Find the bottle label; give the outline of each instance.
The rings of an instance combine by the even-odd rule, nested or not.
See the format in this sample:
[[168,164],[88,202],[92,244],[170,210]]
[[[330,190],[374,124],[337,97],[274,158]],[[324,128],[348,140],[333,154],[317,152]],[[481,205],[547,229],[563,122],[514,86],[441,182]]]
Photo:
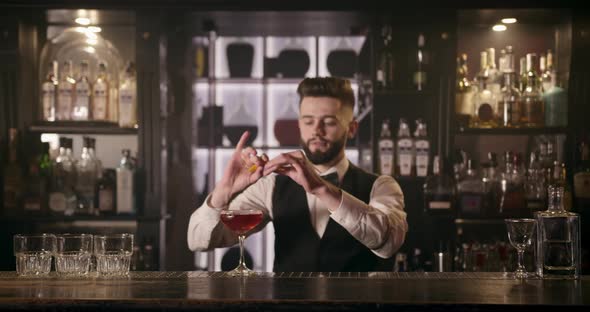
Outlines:
[[451,203],[447,201],[430,201],[428,205],[429,209],[450,209],[451,207]]
[[52,211],[57,212],[64,212],[66,209],[66,198],[64,193],[58,192],[51,192],[49,196],[49,207]]
[[400,170],[399,174],[403,176],[407,176],[411,175],[411,171],[413,162],[413,157],[412,146],[413,148],[412,140],[408,139],[402,139],[398,141],[398,150],[399,164]]
[[110,212],[114,211],[113,200],[113,190],[109,189],[102,189],[104,190],[100,190],[98,195],[99,199],[99,211],[104,212]]
[[88,83],[80,82],[76,84],[76,107],[81,108],[85,108],[86,110],[89,108],[90,94],[90,89]]
[[67,82],[66,85],[59,88],[58,97],[58,109],[56,114],[58,119],[66,120],[71,119],[71,113],[73,102],[73,98],[74,92],[73,94],[72,86]]
[[414,73],[413,79],[414,83],[418,88],[418,90],[421,90],[424,85],[426,84],[427,80],[427,76],[426,72],[422,71],[418,71]]
[[132,91],[128,89],[124,89],[119,91],[119,95],[120,99],[119,104],[119,124],[122,126],[132,126],[135,122],[133,119],[134,113],[133,108],[134,110],[134,95]]
[[461,197],[460,202],[461,208],[461,212],[466,215],[475,215],[479,216],[482,212],[481,210],[482,202],[482,197],[477,195],[462,194]]
[[55,85],[50,82],[45,82],[42,86],[42,98],[43,120],[48,121],[53,121],[54,117],[55,105]]
[[131,213],[134,211],[133,206],[134,206],[133,199],[133,172],[130,170],[122,168],[117,168],[117,213]]
[[590,172],[579,172],[574,175],[574,190],[576,197],[582,198],[586,198],[586,199],[590,198]]
[[393,155],[394,157],[393,148],[394,145],[392,140],[388,139],[384,139],[379,142],[379,151],[380,169],[380,174],[385,175],[392,175],[393,171]]
[[40,211],[41,209],[41,202],[39,198],[29,198],[25,200],[24,205],[23,207],[25,211]]
[[94,85],[93,96],[93,108],[92,115],[93,119],[98,120],[103,120],[107,119],[107,114],[106,116],[108,102],[107,99],[108,99],[107,88],[106,84],[102,83],[98,83]]
[[487,103],[482,103],[478,108],[477,115],[479,120],[483,122],[487,122],[492,120],[494,117],[494,113],[493,109],[491,105]]
[[416,175],[421,177],[425,177],[428,173],[429,155],[429,142],[426,140],[418,140],[415,142],[416,156]]
[[383,69],[378,69],[376,75],[376,80],[384,84],[385,80],[384,76],[384,72]]

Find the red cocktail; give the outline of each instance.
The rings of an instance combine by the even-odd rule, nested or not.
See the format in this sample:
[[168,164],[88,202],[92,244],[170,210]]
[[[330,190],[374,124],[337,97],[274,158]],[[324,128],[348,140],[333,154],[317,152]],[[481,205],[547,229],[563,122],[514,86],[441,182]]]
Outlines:
[[221,220],[224,224],[227,227],[238,235],[240,247],[240,258],[238,266],[231,272],[234,275],[249,275],[253,270],[248,269],[244,261],[244,246],[245,234],[262,222],[263,216],[262,211],[254,209],[244,209],[242,210],[225,210],[221,212]]

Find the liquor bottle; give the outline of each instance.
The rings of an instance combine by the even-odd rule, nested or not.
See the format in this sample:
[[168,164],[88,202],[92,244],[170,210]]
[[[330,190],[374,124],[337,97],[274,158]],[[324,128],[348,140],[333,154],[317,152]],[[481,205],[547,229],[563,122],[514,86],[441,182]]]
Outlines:
[[540,76],[541,86],[544,93],[551,89],[555,86],[555,81],[554,79],[556,75],[555,70],[553,66],[553,54],[551,50],[548,50],[546,56],[540,60]]
[[385,90],[393,88],[394,81],[395,61],[393,51],[392,29],[390,25],[386,25],[382,27],[382,32],[381,34],[383,42],[383,46],[378,62],[376,73],[376,85],[379,90]]
[[474,97],[474,106],[473,121],[472,125],[475,127],[485,128],[489,128],[497,126],[496,116],[498,115],[496,95],[488,88],[487,84],[489,77],[488,55],[486,51],[482,51],[480,55],[480,71],[477,76],[478,83],[479,85],[478,90]]
[[[575,201],[578,212],[585,214],[590,211],[586,211],[590,208],[590,144],[584,140],[579,145],[579,155],[577,167],[573,176]],[[585,228],[590,228],[590,226],[586,226]]]
[[117,187],[116,198],[117,203],[116,208],[117,214],[131,214],[135,213],[134,188],[134,179],[135,165],[134,161],[131,157],[131,153],[129,149],[122,149],[122,157],[119,166],[116,170],[117,174],[116,173],[117,178],[116,187]]
[[567,102],[567,93],[565,89],[563,89],[557,81],[557,75],[551,70],[550,78],[551,82],[545,86],[547,88],[543,94],[542,99],[545,105],[545,126],[550,127],[563,127],[567,126],[568,105]]
[[495,98],[500,98],[502,79],[503,81],[502,74],[498,69],[496,65],[495,56],[495,48],[486,48],[488,60],[487,64],[488,66],[488,78],[486,82],[486,87],[493,93]]
[[427,133],[427,128],[426,123],[419,119],[415,121],[417,125],[414,135],[414,148],[416,157],[415,162],[415,170],[416,176],[421,177],[426,177],[428,174],[429,164],[430,160],[429,156],[430,148],[430,144]]
[[425,36],[421,32],[418,36],[417,43],[416,66],[415,71],[413,75],[413,83],[417,91],[421,91],[426,89],[428,81],[427,72],[427,68],[429,61],[429,55],[427,50],[425,47]]
[[391,133],[390,128],[389,119],[384,119],[382,125],[378,146],[379,146],[379,154],[380,172],[378,172],[382,175],[392,175],[394,166],[394,144]]
[[529,160],[530,159],[525,180],[525,186],[526,208],[532,212],[543,210],[546,206],[546,197],[547,183],[545,175],[545,171],[539,159],[539,154],[535,152],[531,152]]
[[21,166],[19,154],[19,145],[18,130],[15,128],[10,128],[8,132],[8,141],[7,152],[8,156],[3,166],[3,199],[4,215],[13,215],[18,214],[22,204],[22,200],[24,189],[24,180],[23,167]]
[[95,206],[98,210],[98,213],[106,215],[115,213],[115,204],[116,182],[116,171],[113,169],[105,169],[97,182],[96,193],[96,199]]
[[148,271],[152,271],[156,269],[156,267],[153,243],[152,243],[151,239],[148,239],[144,245],[143,250],[144,259],[143,260],[143,264],[144,270]]
[[30,213],[38,215],[46,212],[47,208],[49,181],[51,174],[51,160],[49,154],[49,143],[46,142],[40,143],[34,145],[33,157],[29,161],[26,190],[23,208],[26,213]]
[[52,61],[49,65],[48,72],[44,81],[41,87],[41,108],[43,113],[42,120],[45,121],[55,121],[56,102],[56,98],[58,82],[58,61]]
[[490,217],[500,216],[500,210],[499,205],[501,198],[501,178],[500,173],[498,169],[498,162],[496,153],[490,152],[487,155],[488,161],[482,164],[483,171],[482,174],[482,182],[484,186],[485,197],[488,202],[487,207],[485,207],[487,210],[485,214]]
[[545,278],[578,278],[581,272],[580,216],[576,213],[565,211],[563,202],[564,194],[564,187],[559,185],[552,185],[548,187],[548,210],[536,213],[537,225],[536,260],[536,271],[538,276]]
[[521,57],[519,63],[519,82],[518,80],[519,91],[522,93],[525,89],[527,85],[528,78],[527,77],[526,57]]
[[463,53],[457,60],[457,80],[455,97],[455,111],[458,127],[467,127],[471,116],[473,112],[473,99],[475,91],[468,78],[467,54]]
[[72,62],[68,60],[64,62],[62,66],[62,70],[58,86],[58,101],[56,111],[56,120],[72,120],[72,110],[74,106],[75,102],[75,86],[76,82],[73,76]]
[[514,56],[512,52],[512,47],[508,46],[503,59],[504,75],[504,86],[501,91],[500,96],[498,99],[499,125],[506,127],[517,127],[520,125],[521,113],[521,96],[520,91],[516,88],[515,83],[516,74],[514,68]]
[[444,165],[440,159],[440,156],[436,155],[433,160],[433,169],[432,174],[428,176],[423,187],[424,193],[424,209],[427,214],[434,216],[453,216],[455,213],[455,207],[454,200],[456,192],[456,186],[452,176],[448,173],[449,167]]
[[125,70],[123,81],[119,89],[119,126],[122,127],[132,128],[137,127],[137,119],[136,114],[137,114],[136,91],[136,77],[134,63],[129,61]]
[[397,134],[397,140],[396,145],[397,149],[397,156],[396,169],[398,175],[403,176],[412,176],[413,161],[415,157],[414,145],[413,140],[410,133],[410,129],[407,121],[401,117]]
[[106,69],[106,65],[104,62],[100,62],[98,66],[97,78],[93,85],[92,94],[92,120],[108,120],[109,98],[109,82],[107,78]]
[[458,213],[463,217],[486,217],[489,209],[487,207],[490,203],[486,195],[485,185],[482,179],[473,168],[471,158],[467,162],[468,165],[467,174],[465,178],[457,184],[458,203]]
[[75,104],[73,108],[72,117],[73,120],[88,120],[89,118],[90,103],[91,87],[90,81],[88,77],[88,62],[83,60],[80,64],[80,75],[75,85],[76,94],[75,95]]
[[78,203],[76,211],[76,214],[88,215],[89,214],[96,214],[94,202],[96,194],[96,187],[97,181],[102,170],[100,162],[95,155],[95,138],[83,137],[83,146],[80,158],[76,164],[77,181],[76,186],[76,190],[78,197]]
[[537,73],[533,66],[536,62],[536,54],[530,53],[526,55],[527,83],[522,95],[522,112],[521,121],[524,127],[542,127],[544,124],[545,115],[544,114],[544,104],[542,99],[538,81],[539,81]]
[[60,137],[60,143],[59,154],[56,158],[53,164],[53,171],[52,180],[50,188],[49,203],[50,212],[54,214],[64,215],[71,215],[75,212],[77,203],[76,196],[74,191],[76,176],[75,161],[72,155],[72,139],[64,137]]
[[501,215],[508,217],[520,217],[529,216],[526,209],[524,182],[524,173],[520,171],[520,156],[509,151],[505,153],[505,169],[502,175],[501,181],[500,200],[499,207]]
[[564,194],[563,199],[564,209],[567,211],[571,211],[573,206],[573,196],[571,187],[567,180],[567,171],[564,163],[560,162],[556,160],[554,163],[552,171],[552,176],[550,184],[555,185],[562,186],[564,189]]

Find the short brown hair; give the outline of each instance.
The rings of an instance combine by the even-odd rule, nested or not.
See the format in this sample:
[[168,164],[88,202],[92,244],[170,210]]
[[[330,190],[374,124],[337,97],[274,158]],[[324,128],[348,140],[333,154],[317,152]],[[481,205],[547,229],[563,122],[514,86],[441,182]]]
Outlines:
[[355,100],[354,93],[349,80],[341,78],[331,77],[317,77],[313,78],[306,78],[302,81],[300,83],[297,89],[297,92],[299,96],[299,102],[300,104],[304,97],[330,97],[335,98],[341,101],[343,107],[349,107],[353,112],[354,110]]

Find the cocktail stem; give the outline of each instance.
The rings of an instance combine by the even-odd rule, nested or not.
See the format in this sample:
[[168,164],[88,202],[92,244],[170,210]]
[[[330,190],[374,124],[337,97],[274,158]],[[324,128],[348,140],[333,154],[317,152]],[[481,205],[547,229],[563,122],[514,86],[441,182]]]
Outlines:
[[239,238],[240,252],[239,267],[243,268],[247,267],[245,266],[244,257],[244,245],[245,235],[240,235],[238,236]]
[[519,249],[517,250],[518,258],[518,267],[517,271],[522,272],[526,271],[525,270],[525,268],[523,264],[524,258],[524,251],[523,249]]

